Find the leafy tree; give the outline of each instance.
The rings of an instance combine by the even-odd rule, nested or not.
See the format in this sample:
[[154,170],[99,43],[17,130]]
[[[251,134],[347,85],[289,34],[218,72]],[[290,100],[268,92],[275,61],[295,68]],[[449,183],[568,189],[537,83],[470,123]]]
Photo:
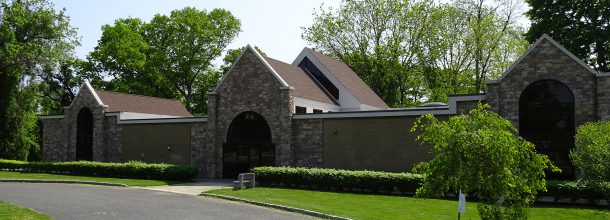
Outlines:
[[420,89],[423,79],[417,70],[418,66],[417,53],[420,49],[420,41],[425,37],[424,32],[428,26],[430,3],[425,1],[369,0],[360,1],[354,0],[344,0],[338,10],[320,8],[320,12],[314,12],[314,22],[311,27],[303,28],[302,38],[320,51],[343,61],[349,66],[387,103],[391,106],[403,106],[412,105],[421,101],[424,95]]
[[537,154],[533,144],[516,135],[517,131],[511,123],[497,114],[490,111],[488,105],[479,104],[478,108],[471,110],[468,114],[451,117],[446,121],[440,121],[431,115],[426,115],[419,118],[411,131],[422,131],[417,139],[423,143],[429,145],[434,158],[430,161],[417,166],[419,170],[423,170],[424,184],[417,191],[418,196],[440,197],[450,192],[457,193],[461,188],[461,192],[475,193],[482,203],[478,207],[482,219],[501,219],[503,215],[509,219],[516,219],[527,218],[525,207],[534,201],[538,191],[545,190],[545,169],[558,170],[545,155]]
[[40,113],[44,115],[51,115],[62,114],[64,106],[69,106],[75,97],[78,89],[89,77],[84,70],[87,64],[85,61],[70,57],[59,61],[56,63],[45,64],[41,72],[38,76],[39,82],[37,86],[41,96],[40,104],[41,106]]
[[106,25],[102,27],[103,33],[98,45],[90,56],[90,60],[99,73],[108,73],[113,79],[108,83],[103,83],[104,88],[117,91],[169,98],[176,98],[182,100],[188,110],[195,114],[203,114],[206,110],[205,93],[214,86],[220,76],[210,63],[220,55],[225,48],[237,35],[240,31],[240,22],[229,11],[221,9],[215,9],[209,12],[188,7],[180,10],[173,10],[169,16],[157,14],[148,24],[136,18],[119,19],[112,25]]
[[[240,47],[242,48],[233,49],[229,49],[223,59],[223,63],[220,68],[223,75],[227,73],[235,61],[238,59],[245,47]],[[266,52],[265,54],[261,49],[256,46],[254,46],[254,48],[257,52],[263,56],[266,56]]]
[[485,91],[486,81],[499,76],[525,49],[527,42],[522,38],[523,30],[516,21],[520,4],[516,1],[458,0],[443,4],[436,4],[431,1],[383,0],[368,0],[362,1],[344,0],[339,9],[335,11],[322,9],[315,14],[314,24],[304,29],[303,38],[322,52],[341,60],[351,67],[384,101],[393,107],[416,105],[424,101],[446,101],[449,94],[477,93]]
[[43,0],[16,0],[12,1],[0,0],[0,157],[14,159],[26,159],[31,148],[37,148],[37,118],[35,114],[38,98],[34,80],[44,64],[54,62],[66,51],[72,49],[77,42],[75,29],[69,25],[69,18],[64,15],[64,11],[54,11],[53,5]]
[[597,70],[602,71],[610,71],[610,1],[606,0],[580,0],[564,1],[542,0],[525,0],[530,5],[530,9],[526,14],[530,19],[532,24],[526,35],[529,42],[533,42],[545,33],[553,38],[578,57],[585,60]]
[[610,134],[610,122],[606,121],[600,121],[598,122],[589,122],[583,125],[579,126],[575,139],[576,147],[572,149],[569,155],[573,163],[582,173],[583,179],[595,181],[610,181]]

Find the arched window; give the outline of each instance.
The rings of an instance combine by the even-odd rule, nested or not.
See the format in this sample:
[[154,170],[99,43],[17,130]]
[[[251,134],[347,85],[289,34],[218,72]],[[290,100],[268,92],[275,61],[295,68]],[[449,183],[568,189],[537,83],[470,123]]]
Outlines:
[[575,177],[574,172],[574,168],[568,156],[569,152],[574,146],[575,125],[574,114],[574,97],[570,89],[565,85],[559,81],[547,79],[534,82],[527,87],[521,94],[519,104],[519,132],[522,137],[535,144],[538,152],[548,155],[551,161],[563,171],[560,174],[556,173],[548,173],[547,177],[553,179],[572,179]]
[[93,143],[93,125],[94,125],[92,112],[87,108],[82,108],[79,112],[77,118],[77,130],[76,153],[76,160],[93,160],[93,151],[92,147]]
[[248,172],[250,168],[258,166],[275,166],[275,148],[271,141],[271,131],[264,117],[255,112],[249,111],[240,114],[234,118],[229,127],[227,134],[227,141],[223,147],[223,178],[235,178],[239,173]]

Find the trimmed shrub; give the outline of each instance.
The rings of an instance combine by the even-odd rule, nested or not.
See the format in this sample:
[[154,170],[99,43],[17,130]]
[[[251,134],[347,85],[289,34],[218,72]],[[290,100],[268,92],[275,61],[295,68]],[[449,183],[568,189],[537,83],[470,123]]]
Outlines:
[[286,186],[303,187],[307,187],[330,190],[346,190],[350,191],[355,190],[359,191],[368,190],[374,192],[384,191],[390,193],[397,190],[403,193],[413,194],[421,185],[422,181],[422,175],[405,173],[394,173],[370,171],[353,171],[317,168],[268,167],[257,167],[250,170],[256,174],[256,179],[261,185],[282,184]]
[[111,163],[88,161],[58,162],[29,162],[0,159],[0,169],[28,172],[57,173],[61,173],[75,175],[89,176],[112,177],[134,178],[147,179],[182,180],[189,180],[198,175],[198,169],[193,166],[186,166],[166,164],[151,164],[138,161],[130,161],[126,163]]
[[[421,175],[417,174],[403,173],[395,173],[368,171],[355,171],[315,168],[270,167],[257,167],[250,170],[255,173],[257,182],[263,186],[280,185],[299,188],[303,187],[339,191],[343,190],[352,191],[361,191],[368,190],[375,193],[381,191],[388,193],[398,190],[402,193],[414,195],[416,191],[422,184],[423,179]],[[550,196],[556,199],[569,199],[574,200],[581,199],[598,200],[605,199],[610,200],[610,182],[606,182],[598,181],[594,182],[576,181],[563,181],[551,180],[546,182],[546,192],[539,192],[537,196]]]
[[600,121],[598,122],[589,122],[579,127],[575,139],[575,148],[570,153],[570,157],[573,163],[582,173],[584,180],[610,181],[610,121]]
[[610,182],[606,181],[564,181],[552,180],[547,182],[547,191],[539,193],[539,196],[549,196],[553,197],[557,200],[562,199],[569,199],[573,201],[579,199],[600,200],[605,199],[610,201]]

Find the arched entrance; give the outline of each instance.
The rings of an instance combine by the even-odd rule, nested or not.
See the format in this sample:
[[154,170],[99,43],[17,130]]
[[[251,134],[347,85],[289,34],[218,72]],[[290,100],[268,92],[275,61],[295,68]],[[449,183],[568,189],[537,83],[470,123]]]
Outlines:
[[547,173],[547,178],[554,179],[572,179],[575,177],[574,168],[568,156],[569,152],[574,146],[575,125],[574,112],[574,98],[570,89],[565,85],[559,81],[546,79],[534,82],[527,87],[521,94],[519,104],[519,132],[522,137],[535,144],[538,152],[548,155],[550,160],[563,171],[560,173]]
[[249,111],[240,114],[234,118],[229,127],[227,134],[227,141],[223,147],[223,178],[235,178],[239,173],[248,172],[250,168],[258,166],[275,166],[275,148],[271,140],[271,131],[263,116],[255,112]]
[[76,153],[76,160],[93,160],[93,151],[92,147],[93,141],[93,116],[91,111],[87,108],[82,108],[79,112],[77,118],[77,130]]

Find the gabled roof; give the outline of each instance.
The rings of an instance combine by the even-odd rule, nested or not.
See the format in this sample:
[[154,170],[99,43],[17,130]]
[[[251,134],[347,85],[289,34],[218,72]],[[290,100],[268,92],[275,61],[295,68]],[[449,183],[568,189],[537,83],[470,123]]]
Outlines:
[[212,93],[216,93],[218,88],[222,85],[225,79],[231,74],[234,67],[239,61],[241,59],[245,52],[250,51],[258,58],[258,60],[262,62],[273,75],[280,83],[282,86],[282,88],[290,88],[290,87],[280,76],[267,62],[255,49],[248,44],[242,51],[238,58],[233,63],[228,72],[222,77],[220,81],[217,85],[212,92]]
[[595,76],[599,75],[600,73],[596,71],[590,66],[580,59],[549,36],[547,34],[543,34],[540,38],[537,39],[535,43],[531,45],[525,53],[518,58],[516,62],[515,62],[505,71],[501,77],[496,80],[489,80],[488,83],[495,83],[499,82],[503,79],[526,57],[542,42],[545,40],[549,41],[553,45],[569,57]]
[[192,116],[186,109],[179,100],[161,98],[128,94],[108,91],[104,91],[96,90],[95,92],[103,104],[108,106],[108,112],[129,112],[151,114],[173,116],[190,117]]
[[354,72],[351,68],[344,63],[331,57],[325,55],[317,52],[309,48],[306,49],[313,54],[332,75],[355,97],[360,103],[376,107],[385,109],[389,108],[387,104]]
[[281,78],[285,80],[287,84],[294,88],[293,96],[296,97],[330,104],[337,105],[337,103],[326,94],[322,89],[307,73],[303,71],[300,67],[285,63],[284,62],[267,57],[264,58],[270,66],[279,74]]

